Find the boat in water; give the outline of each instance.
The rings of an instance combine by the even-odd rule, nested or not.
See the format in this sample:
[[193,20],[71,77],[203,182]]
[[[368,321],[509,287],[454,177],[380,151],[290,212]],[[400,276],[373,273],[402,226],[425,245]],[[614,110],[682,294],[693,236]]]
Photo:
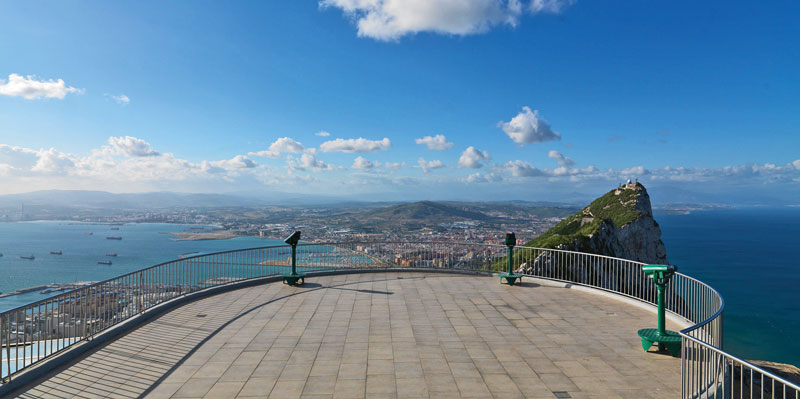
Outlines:
[[99,264],[107,265],[111,265],[112,263],[111,261],[103,260],[101,261],[96,262]]
[[112,257],[116,257],[119,255],[116,253],[108,253],[104,255],[107,256]]
[[36,257],[32,254],[28,256],[20,256],[21,260],[22,259],[34,260],[35,258]]
[[62,251],[60,250],[56,251],[50,251],[50,254],[57,255],[62,255]]
[[93,235],[93,232],[86,232],[85,235]]
[[112,227],[111,230],[119,230],[119,227]]
[[118,236],[107,236],[106,239],[111,240],[122,240],[122,237]]

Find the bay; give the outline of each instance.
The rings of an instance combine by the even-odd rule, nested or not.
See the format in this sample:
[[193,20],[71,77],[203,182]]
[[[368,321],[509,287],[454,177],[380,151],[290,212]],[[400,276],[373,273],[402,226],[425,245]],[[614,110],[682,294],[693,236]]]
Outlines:
[[[173,241],[170,232],[183,232],[191,228],[202,228],[211,226],[168,224],[127,224],[120,226],[70,222],[40,221],[42,222],[0,223],[0,281],[0,292],[8,292],[29,287],[53,283],[65,283],[81,281],[100,281],[160,263],[176,259],[182,254],[192,255],[230,250],[284,244],[281,240],[252,237],[241,237],[223,240]],[[43,295],[36,292],[0,298],[0,311],[8,310],[55,294]],[[123,240],[108,240],[107,236],[120,236]],[[103,265],[96,262],[110,260],[112,265]],[[35,256],[33,260],[21,259],[20,256]],[[63,255],[53,255],[49,251],[61,251]],[[105,256],[111,253],[117,253],[115,257]]]

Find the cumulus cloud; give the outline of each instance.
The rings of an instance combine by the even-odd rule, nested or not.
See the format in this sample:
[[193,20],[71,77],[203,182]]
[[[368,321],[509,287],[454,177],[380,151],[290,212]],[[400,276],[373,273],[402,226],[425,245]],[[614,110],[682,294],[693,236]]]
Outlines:
[[0,95],[4,95],[14,97],[22,97],[26,99],[53,98],[62,99],[69,93],[83,94],[85,90],[72,87],[67,87],[65,83],[62,79],[54,80],[36,80],[36,76],[30,75],[26,77],[13,73],[9,75],[7,82],[0,79]]
[[562,135],[552,130],[549,124],[538,116],[538,110],[531,111],[530,107],[524,106],[521,111],[508,122],[499,121],[498,125],[515,143],[522,144],[529,144],[549,141],[560,140]]
[[488,152],[479,150],[472,146],[470,146],[463,152],[458,161],[458,163],[461,167],[468,168],[480,168],[483,166],[483,162],[488,162],[491,158]]
[[219,167],[226,170],[245,169],[254,168],[258,165],[254,161],[243,155],[238,155],[233,158],[228,160],[213,161],[209,164]]
[[320,149],[324,152],[363,153],[389,149],[392,145],[390,139],[386,138],[379,140],[369,140],[364,138],[352,139],[339,139],[324,142],[320,145]]
[[317,159],[313,154],[307,153],[303,153],[299,159],[295,159],[294,157],[289,157],[287,160],[287,164],[290,171],[304,171],[307,169],[311,169],[317,171],[322,171],[335,170],[334,166]]
[[424,158],[420,157],[418,160],[418,166],[415,167],[422,169],[423,172],[427,174],[432,170],[437,169],[444,168],[445,166],[443,162],[439,160],[426,161]]
[[531,177],[544,176],[546,173],[532,165],[531,163],[519,160],[514,161],[510,161],[505,163],[502,167],[511,173],[514,177]]
[[568,167],[574,165],[575,162],[570,158],[565,156],[559,152],[555,150],[551,150],[548,154],[549,158],[555,159],[560,167]]
[[416,144],[424,145],[430,150],[434,150],[443,151],[448,149],[452,147],[453,143],[447,141],[445,135],[438,134],[434,136],[427,136],[420,138],[415,139]]
[[621,170],[619,174],[629,176],[638,177],[646,175],[650,173],[649,171],[642,166],[636,166],[628,168]]
[[326,131],[320,131],[314,134],[317,136],[322,137],[329,137],[330,135],[330,133]]
[[153,150],[148,142],[138,138],[129,136],[125,136],[123,137],[110,137],[108,140],[109,144],[120,153],[132,157],[137,157],[156,156],[160,154]]
[[322,0],[318,3],[323,8],[331,7],[340,9],[347,15],[355,20],[359,36],[385,41],[396,40],[406,35],[427,32],[455,35],[467,35],[485,32],[497,25],[507,25],[513,27],[517,25],[521,16],[526,12],[533,14],[548,12],[557,14],[573,0],[532,0],[526,7],[522,0],[402,0]]
[[283,153],[290,154],[294,154],[306,152],[314,152],[314,150],[306,150],[302,144],[289,137],[282,137],[273,142],[269,147],[268,150],[264,150],[256,152],[249,152],[248,155],[275,158],[281,158]]
[[363,157],[359,156],[354,161],[351,167],[353,169],[364,171],[372,170],[372,169],[380,166],[380,162],[374,162],[367,159]]
[[121,105],[126,105],[130,103],[130,99],[127,95],[123,94],[117,95],[108,95],[107,93],[107,96],[114,100],[116,102]]

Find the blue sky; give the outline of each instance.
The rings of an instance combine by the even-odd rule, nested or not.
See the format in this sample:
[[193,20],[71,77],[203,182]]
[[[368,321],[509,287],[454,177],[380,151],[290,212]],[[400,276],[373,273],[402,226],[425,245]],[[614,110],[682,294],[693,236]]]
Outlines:
[[[800,53],[797,2],[602,2],[551,0],[404,0],[299,0],[287,2],[11,2],[4,4],[0,36],[0,144],[0,194],[45,189],[99,189],[117,192],[160,191],[267,193],[275,191],[382,199],[565,199],[573,193],[602,193],[627,178],[636,178],[659,190],[698,182],[710,193],[735,193],[756,188],[778,195],[797,192],[800,181]],[[445,135],[438,151],[414,140]]]

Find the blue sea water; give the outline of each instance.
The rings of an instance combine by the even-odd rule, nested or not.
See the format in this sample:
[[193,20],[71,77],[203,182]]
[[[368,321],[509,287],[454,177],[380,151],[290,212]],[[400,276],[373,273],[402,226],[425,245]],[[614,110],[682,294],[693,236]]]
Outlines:
[[662,230],[662,239],[665,243],[670,263],[679,266],[679,271],[705,282],[719,291],[726,302],[724,317],[724,350],[747,360],[767,360],[800,365],[800,256],[800,209],[794,208],[775,209],[744,209],[694,212],[688,215],[654,215]]
[[[181,241],[172,241],[169,232],[182,232],[191,227],[205,227],[209,226],[167,224],[127,224],[120,226],[84,223],[47,221],[43,222],[0,223],[0,280],[0,292],[8,292],[23,288],[52,283],[65,283],[79,281],[100,281],[156,264],[175,259],[180,255],[194,252],[201,253],[284,244],[280,240],[246,237],[223,240]],[[0,312],[47,297],[36,292],[0,298]],[[96,262],[109,259],[113,265],[101,265]],[[106,236],[121,236],[123,240],[107,240]],[[35,260],[20,259],[20,256],[35,255]],[[49,251],[62,251],[63,255],[52,255]],[[117,257],[106,257],[107,253],[117,253]],[[117,226],[119,230],[110,229]]]

